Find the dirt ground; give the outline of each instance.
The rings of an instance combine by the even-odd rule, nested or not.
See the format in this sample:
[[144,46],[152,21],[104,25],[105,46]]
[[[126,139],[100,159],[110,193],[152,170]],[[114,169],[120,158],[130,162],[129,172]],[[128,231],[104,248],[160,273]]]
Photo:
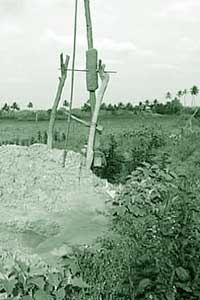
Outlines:
[[26,251],[28,253],[43,253],[48,252],[65,244],[89,244],[97,237],[107,232],[107,219],[103,214],[109,205],[111,198],[108,193],[109,186],[107,182],[98,178],[91,172],[87,172],[81,167],[82,155],[69,151],[67,156],[65,169],[62,165],[63,150],[48,150],[46,145],[35,144],[29,147],[10,145],[0,147],[0,247],[4,249],[13,249]]

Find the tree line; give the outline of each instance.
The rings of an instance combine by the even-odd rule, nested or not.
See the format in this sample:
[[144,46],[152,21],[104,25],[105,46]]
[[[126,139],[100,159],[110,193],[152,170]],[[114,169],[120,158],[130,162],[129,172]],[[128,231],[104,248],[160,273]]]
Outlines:
[[[189,106],[192,107],[198,106],[196,100],[199,93],[199,88],[195,85],[190,88],[191,89],[186,89],[180,90],[174,95],[169,91],[166,93],[165,98],[168,101],[164,104],[157,99],[152,100],[151,102],[148,98],[144,101],[139,101],[139,104],[135,105],[130,102],[126,103],[120,102],[118,104],[104,103],[101,104],[101,110],[113,113],[113,114],[119,111],[128,111],[138,113],[144,111],[151,111],[155,113],[166,114],[176,113],[180,111],[184,107],[186,106],[187,98],[190,94],[191,97]],[[18,103],[14,102],[10,105],[6,102],[2,105],[1,111],[9,112],[12,111],[19,111],[20,107]],[[84,112],[89,112],[91,108],[88,100],[80,109]],[[32,110],[34,107],[33,102],[29,101],[27,105],[28,110]],[[62,106],[68,108],[70,103],[66,100],[64,100]]]

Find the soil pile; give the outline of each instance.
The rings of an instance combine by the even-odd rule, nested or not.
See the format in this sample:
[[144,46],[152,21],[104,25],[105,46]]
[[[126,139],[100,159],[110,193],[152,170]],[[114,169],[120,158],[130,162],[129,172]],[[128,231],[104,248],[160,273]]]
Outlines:
[[22,248],[32,252],[35,249],[43,249],[40,251],[50,251],[54,246],[62,245],[63,242],[76,243],[88,243],[96,237],[100,235],[106,230],[107,224],[106,218],[99,213],[105,211],[107,206],[106,203],[110,198],[106,190],[108,185],[106,181],[98,179],[92,172],[87,172],[83,169],[82,164],[83,157],[79,154],[70,151],[67,155],[65,168],[62,167],[63,151],[55,149],[49,151],[45,145],[36,144],[29,147],[23,147],[14,145],[4,146],[0,147],[0,245],[7,248]]

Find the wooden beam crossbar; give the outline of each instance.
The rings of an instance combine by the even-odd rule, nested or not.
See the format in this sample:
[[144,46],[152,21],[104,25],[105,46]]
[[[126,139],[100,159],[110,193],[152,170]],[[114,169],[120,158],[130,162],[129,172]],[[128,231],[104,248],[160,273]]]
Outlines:
[[[83,120],[77,117],[72,114],[71,115],[71,119],[77,122],[78,123],[79,123],[87,127],[90,127],[91,125],[90,123]],[[98,126],[97,124],[96,129],[99,133],[102,133],[103,129],[103,126],[99,125]],[[62,111],[67,115],[69,115],[69,111],[67,111],[67,110],[63,108]]]
[[[75,71],[76,72],[88,72],[88,70],[86,69],[67,69],[67,71],[71,72]],[[111,70],[107,71],[105,69],[104,73],[116,74],[118,72],[116,71],[109,71]],[[99,73],[99,70],[96,71]]]

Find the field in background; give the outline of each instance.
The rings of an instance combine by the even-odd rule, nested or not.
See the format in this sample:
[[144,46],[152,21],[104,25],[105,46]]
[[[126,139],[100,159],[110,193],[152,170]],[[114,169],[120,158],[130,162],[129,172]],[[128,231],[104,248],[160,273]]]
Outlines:
[[[181,127],[185,127],[187,117],[181,116],[171,116],[149,115],[127,115],[129,116],[123,115],[125,116],[115,116],[105,117],[101,119],[99,123],[103,125],[104,129],[102,139],[104,135],[118,133],[129,130],[133,130],[138,129],[142,127],[148,127],[155,126],[164,130],[170,133],[176,133],[180,131]],[[20,144],[25,145],[30,143],[32,138],[32,142],[45,142],[47,132],[48,128],[48,121],[28,121],[8,120],[0,120],[0,144],[12,143],[16,143]],[[89,129],[73,121],[71,125],[70,137],[69,144],[69,148],[74,150],[78,152],[85,143],[86,143]],[[67,121],[63,120],[58,120],[55,127],[56,137],[56,148],[62,148],[65,136],[67,125]]]

